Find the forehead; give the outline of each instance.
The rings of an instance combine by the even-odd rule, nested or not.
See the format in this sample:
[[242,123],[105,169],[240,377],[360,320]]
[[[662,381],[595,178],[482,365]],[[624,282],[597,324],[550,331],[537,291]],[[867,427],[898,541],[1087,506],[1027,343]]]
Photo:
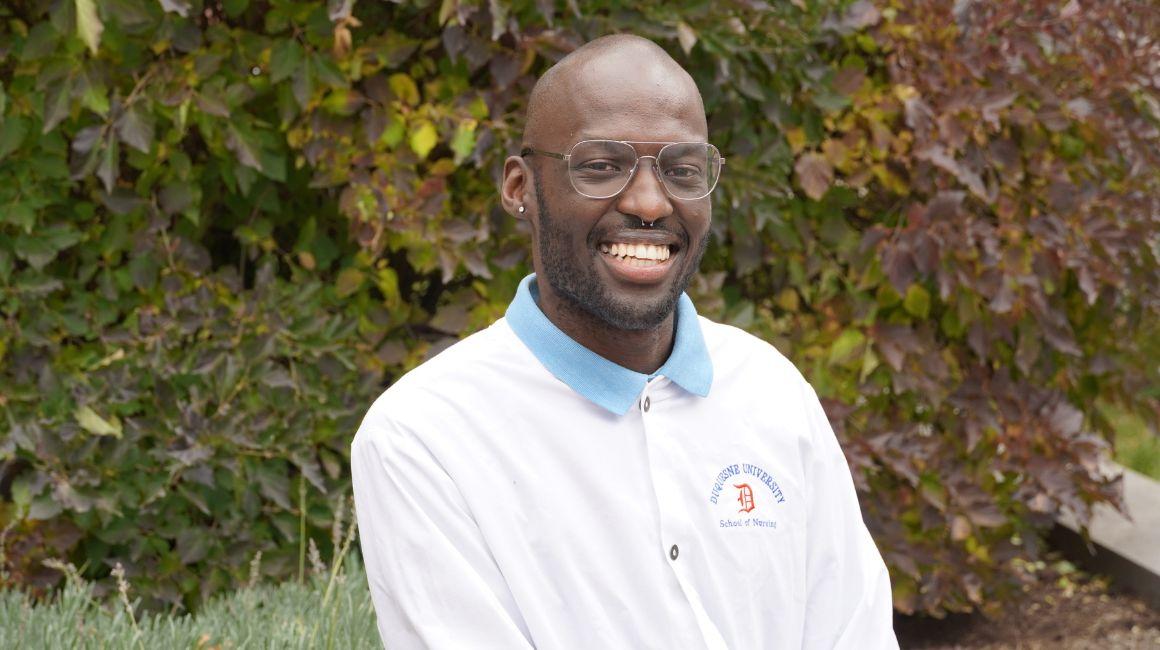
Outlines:
[[707,131],[701,98],[691,79],[675,63],[626,51],[620,51],[586,61],[578,65],[562,79],[545,134],[555,147],[565,147],[579,140],[595,138],[652,142],[683,141],[707,141]]

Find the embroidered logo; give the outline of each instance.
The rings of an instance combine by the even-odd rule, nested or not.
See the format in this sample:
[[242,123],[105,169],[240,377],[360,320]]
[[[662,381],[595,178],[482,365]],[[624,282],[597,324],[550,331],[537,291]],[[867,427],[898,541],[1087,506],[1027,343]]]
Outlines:
[[[719,528],[759,528],[769,530],[778,530],[779,518],[784,514],[780,506],[786,502],[786,496],[772,475],[759,466],[749,463],[738,463],[723,467],[715,477],[708,498]],[[737,491],[730,490],[730,486]]]
[[737,512],[742,512],[749,513],[755,508],[752,489],[748,483],[741,484],[736,484],[732,487],[738,488],[739,492],[737,502],[742,506]]

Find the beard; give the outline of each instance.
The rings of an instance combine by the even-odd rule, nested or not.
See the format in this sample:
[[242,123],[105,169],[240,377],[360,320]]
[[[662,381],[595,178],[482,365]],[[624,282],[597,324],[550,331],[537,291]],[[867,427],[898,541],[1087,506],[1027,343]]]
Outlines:
[[[682,240],[681,249],[686,254],[687,266],[663,294],[647,302],[616,297],[598,277],[592,257],[576,258],[570,244],[570,234],[552,215],[546,202],[539,177],[533,179],[539,216],[539,239],[538,248],[544,276],[557,295],[583,313],[616,329],[628,331],[643,331],[659,327],[674,310],[681,295],[685,291],[698,268],[708,242],[708,231],[692,250],[687,232],[676,233]],[[595,251],[599,242],[597,230],[588,235],[588,250]]]

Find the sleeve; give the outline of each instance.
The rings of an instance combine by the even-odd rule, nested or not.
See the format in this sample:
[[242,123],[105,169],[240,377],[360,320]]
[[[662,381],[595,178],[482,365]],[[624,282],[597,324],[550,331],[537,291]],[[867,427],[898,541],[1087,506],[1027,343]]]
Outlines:
[[807,556],[807,577],[808,591],[803,639],[803,648],[875,650],[899,648],[893,629],[893,604],[887,568],[863,520],[849,467],[815,392],[807,384],[805,396],[813,444],[806,461],[808,499]]
[[418,437],[392,423],[372,408],[352,443],[351,458],[353,485],[361,547],[382,642],[389,650],[416,648],[531,649],[527,628],[482,535],[452,479]]

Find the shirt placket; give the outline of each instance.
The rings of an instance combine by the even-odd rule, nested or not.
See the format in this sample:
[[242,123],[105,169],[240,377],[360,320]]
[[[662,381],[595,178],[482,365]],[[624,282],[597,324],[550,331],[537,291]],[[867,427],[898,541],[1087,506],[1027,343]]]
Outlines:
[[665,406],[658,398],[670,382],[662,377],[649,382],[642,393],[638,403],[649,454],[650,472],[660,514],[661,551],[675,576],[687,600],[706,645],[710,650],[723,650],[727,647],[719,631],[709,618],[699,595],[693,586],[689,559],[702,550],[695,547],[689,513],[679,488],[678,463],[674,462],[676,450],[666,422],[672,422],[666,417]]

